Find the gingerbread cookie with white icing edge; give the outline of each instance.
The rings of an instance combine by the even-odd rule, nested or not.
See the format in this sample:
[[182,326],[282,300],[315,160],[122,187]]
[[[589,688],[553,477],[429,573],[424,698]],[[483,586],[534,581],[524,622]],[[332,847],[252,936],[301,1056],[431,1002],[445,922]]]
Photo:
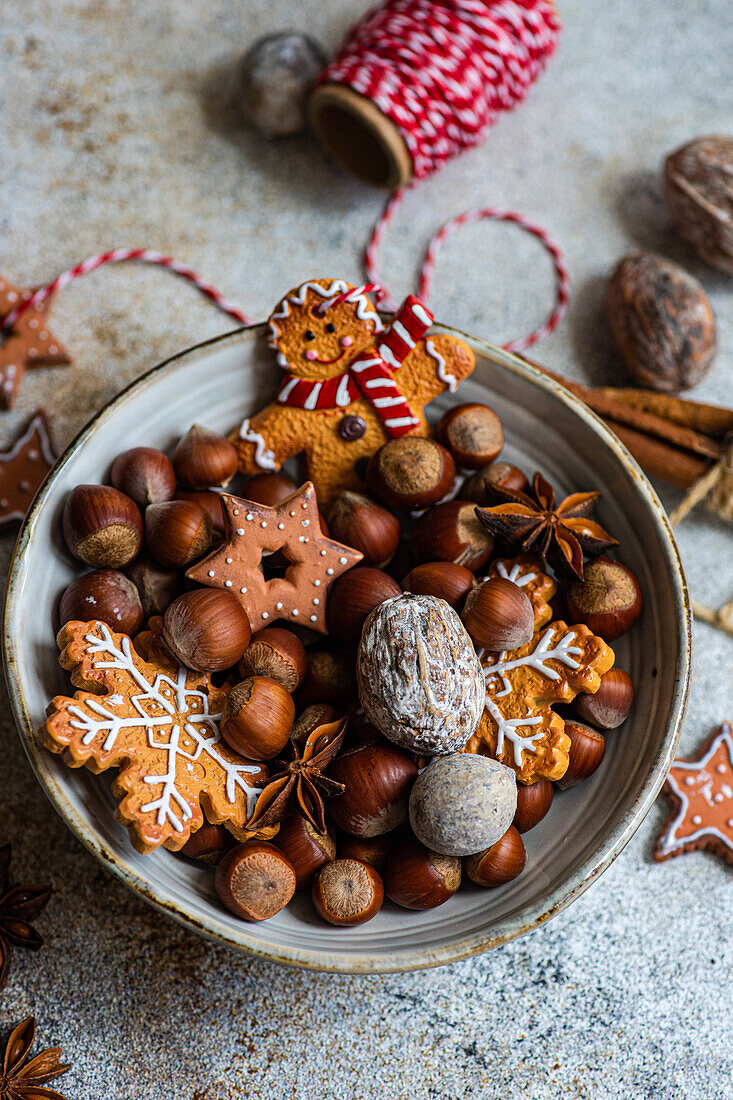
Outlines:
[[359,459],[371,456],[387,440],[407,433],[430,435],[424,406],[445,391],[452,391],[472,372],[476,359],[466,343],[444,333],[425,337],[434,318],[416,298],[409,296],[386,329],[371,300],[342,279],[309,280],[291,291],[278,303],[269,320],[269,344],[285,374],[276,400],[240,426],[231,436],[238,450],[240,471],[246,474],[276,470],[288,459],[304,453],[308,479],[314,483],[320,507],[326,509],[340,491],[362,485],[356,467]]

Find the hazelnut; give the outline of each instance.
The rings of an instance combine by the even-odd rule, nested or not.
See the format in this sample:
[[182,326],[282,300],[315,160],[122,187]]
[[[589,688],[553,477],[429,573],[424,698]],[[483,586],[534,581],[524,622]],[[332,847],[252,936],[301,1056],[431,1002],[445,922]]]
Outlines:
[[634,686],[630,675],[622,669],[614,668],[602,675],[599,689],[595,694],[583,693],[578,694],[573,702],[573,708],[582,720],[602,729],[615,729],[625,721],[632,709],[634,697]]
[[463,482],[458,494],[458,499],[470,501],[480,506],[488,506],[494,502],[490,492],[493,485],[516,491],[523,492],[528,488],[529,482],[525,474],[517,467],[507,462],[494,462],[473,474]]
[[642,597],[638,583],[632,571],[620,563],[601,556],[585,566],[583,581],[570,584],[566,594],[567,617],[572,624],[581,623],[608,642],[615,640],[633,626],[642,611]]
[[479,469],[493,462],[503,448],[504,438],[501,422],[496,413],[488,406],[476,403],[469,403],[453,407],[444,414],[437,426],[436,437],[441,444],[448,449],[458,466],[469,469]]
[[463,623],[476,645],[493,652],[502,652],[516,649],[528,643],[534,635],[534,608],[526,593],[510,580],[500,577],[496,577],[485,581],[472,589],[466,600],[462,615]]
[[400,840],[388,855],[384,875],[384,887],[387,897],[395,904],[411,910],[426,910],[434,908],[448,901],[457,892],[461,879],[461,859],[430,851],[412,836]]
[[236,846],[225,855],[217,867],[215,878],[215,889],[223,904],[233,913],[244,920],[257,921],[268,919],[283,909],[292,898],[296,888],[296,875],[293,866],[281,851],[273,845],[262,841],[253,840]]
[[276,680],[292,695],[304,680],[307,669],[306,652],[301,641],[289,630],[278,627],[268,627],[252,636],[250,643],[239,662],[238,669],[243,678],[251,676],[264,676]]
[[189,490],[178,488],[173,499],[191,502],[197,504],[207,512],[211,518],[213,531],[219,535],[223,535],[226,524],[225,516],[220,494],[212,490]]
[[363,494],[351,491],[344,491],[335,498],[328,515],[328,525],[331,537],[361,552],[365,564],[383,567],[392,559],[400,540],[400,523],[395,515]]
[[370,837],[386,833],[407,820],[409,794],[418,774],[418,768],[411,756],[385,741],[374,741],[344,750],[329,769],[329,777],[345,785],[345,792],[330,802],[328,808],[337,825],[347,833],[361,837]]
[[247,615],[235,597],[226,591],[213,589],[197,589],[182,594],[170,604],[163,617],[163,639],[172,653],[184,666],[198,671],[213,672],[231,668],[241,656],[250,639],[251,631]]
[[170,604],[183,592],[183,581],[178,570],[166,568],[154,560],[151,555],[144,552],[125,570],[127,575],[137,589],[145,617],[162,616]]
[[482,887],[498,887],[515,879],[525,869],[527,857],[525,847],[517,828],[510,826],[506,833],[487,849],[468,857],[465,862],[465,869],[468,876],[473,882]]
[[138,507],[130,497],[110,486],[77,485],[67,497],[63,514],[63,531],[66,544],[73,555],[90,566],[117,569],[127,565],[139,552],[142,541],[142,519]]
[[421,772],[412,789],[409,806],[410,823],[417,838],[432,851],[456,857],[470,855],[488,848],[505,833],[511,824],[517,805],[515,773],[494,759],[480,755],[459,753],[437,759]]
[[355,926],[366,922],[374,917],[382,906],[384,893],[381,878],[375,869],[368,864],[352,859],[338,859],[321,867],[313,883],[312,895],[314,906],[321,917],[330,923],[339,926]]
[[600,732],[580,722],[566,721],[565,732],[570,738],[569,762],[567,770],[557,784],[560,790],[564,790],[586,779],[595,772],[602,762],[605,752],[605,738]]
[[303,709],[315,703],[323,703],[338,704],[346,701],[355,695],[356,686],[353,660],[345,654],[329,650],[321,650],[307,653],[307,670],[304,683],[298,694],[298,705]]
[[323,865],[333,860],[336,854],[336,843],[332,832],[319,833],[303,815],[296,812],[280,824],[274,843],[282,851],[294,868],[296,876],[296,889],[302,889],[311,886],[314,875]]
[[418,595],[430,595],[443,599],[458,611],[474,584],[473,574],[463,566],[447,561],[426,562],[411,569],[402,581],[403,591]]
[[236,449],[230,440],[219,434],[195,423],[180,440],[174,452],[173,465],[179,481],[188,489],[203,490],[226,485],[236,473],[238,461]]
[[342,716],[342,712],[335,707],[327,703],[318,703],[307,706],[296,719],[290,733],[290,737],[299,747],[303,747],[311,733],[321,726],[338,721]]
[[194,833],[180,850],[184,856],[208,864],[218,864],[224,854],[232,848],[236,842],[231,833],[221,824],[214,824],[204,821],[200,828]]
[[673,223],[681,235],[703,260],[722,271],[729,273],[733,272],[733,204],[731,185],[733,174],[733,137],[714,135],[695,139],[670,154],[664,164],[663,193]]
[[275,680],[262,676],[253,676],[236,685],[228,694],[225,703],[221,726],[221,732],[224,739],[235,752],[248,759],[259,761],[274,758],[287,745],[295,713],[293,700],[283,686]]
[[463,747],[477,727],[484,707],[485,691],[481,667],[470,639],[456,613],[445,601],[429,596],[400,595],[383,603],[371,613],[365,624],[357,657],[357,680],[360,700],[368,720],[387,738],[402,747],[420,753],[449,753]]
[[288,477],[280,473],[262,473],[254,476],[248,480],[243,491],[244,498],[269,507],[275,507],[294,493],[297,489],[296,484]]
[[434,440],[420,436],[406,435],[387,442],[371,457],[366,475],[366,483],[370,491],[390,507],[405,510],[423,509],[442,499],[452,489],[455,476],[455,463],[448,451]]
[[623,258],[609,279],[607,302],[611,330],[628,369],[639,385],[663,392],[675,392],[692,387],[708,373],[716,351],[717,337],[715,320],[711,304],[701,284],[679,266],[664,258],[653,254],[640,254]]
[[173,497],[176,487],[175,473],[171,462],[163,452],[154,448],[140,446],[130,449],[117,456],[112,465],[110,479],[113,486],[131,498],[143,510],[150,504],[169,500]]
[[541,778],[534,783],[527,785],[521,783],[517,784],[517,807],[512,824],[518,832],[523,833],[532,829],[545,817],[551,807],[554,795],[554,784],[545,778]]
[[335,639],[347,645],[355,645],[359,642],[364,624],[371,611],[387,600],[399,595],[401,591],[399,584],[385,572],[370,566],[358,566],[341,575],[330,587],[328,598],[328,613],[329,631]]
[[212,523],[209,514],[197,504],[189,501],[173,500],[148,506],[145,513],[145,530],[147,546],[151,553],[161,564],[170,568],[182,568],[201,558],[210,548],[212,533]]
[[495,542],[476,516],[474,504],[457,500],[439,503],[418,520],[413,530],[412,543],[415,556],[420,563],[438,560],[454,562],[472,571],[479,569],[489,560]]
[[370,837],[357,837],[346,834],[339,835],[337,846],[337,854],[339,859],[355,859],[374,867],[381,877],[386,862],[387,856],[395,842],[395,833],[387,833],[378,836]]
[[105,569],[86,574],[73,581],[62,594],[59,606],[59,614],[61,625],[73,620],[85,622],[98,619],[108,624],[112,630],[132,636],[141,629],[143,622],[143,610],[138,592],[134,584],[121,572]]

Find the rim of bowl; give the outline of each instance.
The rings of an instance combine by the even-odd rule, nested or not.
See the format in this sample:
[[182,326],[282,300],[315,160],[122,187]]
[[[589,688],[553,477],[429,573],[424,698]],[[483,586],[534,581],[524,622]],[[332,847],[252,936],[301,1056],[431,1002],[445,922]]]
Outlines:
[[44,765],[48,754],[38,742],[11,650],[11,622],[18,597],[20,560],[52,485],[67,463],[130,395],[153,385],[159,373],[174,368],[182,361],[222,343],[237,343],[265,332],[266,323],[245,326],[184,349],[137,377],[106,403],[77,434],[55,464],[35,498],[21,526],[11,560],[3,614],[2,643],[7,688],[19,736],[34,772],[51,804],[77,838],[124,884],[161,912],[211,940],[270,961],[312,970],[352,974],[402,972],[433,967],[475,956],[534,930],[572,903],[611,865],[636,832],[656,799],[676,752],[689,694],[691,643],[691,613],[684,570],[669,519],[651,484],[632,456],[602,420],[563,386],[527,361],[486,341],[436,321],[434,328],[461,338],[500,367],[540,387],[586,422],[631,476],[658,530],[665,560],[674,582],[677,625],[676,652],[679,672],[663,742],[631,808],[609,836],[561,887],[555,890],[525,915],[500,921],[495,932],[484,933],[427,951],[417,948],[386,956],[344,956],[317,950],[278,950],[256,941],[256,926],[244,926],[249,934],[245,942],[225,932],[215,918],[193,916],[180,905],[172,902],[153,880],[143,878],[120,854],[101,841],[78,815],[76,808]]

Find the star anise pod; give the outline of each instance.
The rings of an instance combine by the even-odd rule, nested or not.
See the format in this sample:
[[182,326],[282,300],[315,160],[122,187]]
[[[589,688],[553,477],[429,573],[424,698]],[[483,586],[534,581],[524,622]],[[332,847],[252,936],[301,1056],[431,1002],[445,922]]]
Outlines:
[[325,809],[323,796],[330,797],[344,793],[345,786],[324,774],[337,755],[342,745],[347,718],[317,726],[301,748],[292,738],[290,744],[292,759],[275,761],[275,772],[268,779],[258,798],[252,815],[246,826],[248,830],[255,831],[278,823],[297,808],[320,834],[326,831]]
[[51,894],[51,888],[12,884],[9,879],[9,870],[11,858],[11,844],[0,847],[0,991],[6,986],[8,977],[12,946],[36,950],[43,946],[43,940],[31,923],[38,917],[47,904]]
[[2,1073],[0,1077],[0,1100],[66,1100],[57,1090],[46,1087],[48,1083],[65,1073],[70,1068],[68,1064],[62,1064],[58,1061],[62,1050],[57,1047],[44,1050],[28,1061],[28,1057],[35,1038],[35,1019],[29,1016],[15,1027],[7,1042]]
[[487,494],[497,503],[487,508],[477,508],[476,513],[483,526],[494,536],[519,545],[523,551],[535,553],[560,576],[583,580],[583,551],[594,556],[618,542],[589,516],[600,493],[594,492],[572,494],[557,504],[554,489],[540,473],[536,473],[530,494],[491,484],[486,486]]

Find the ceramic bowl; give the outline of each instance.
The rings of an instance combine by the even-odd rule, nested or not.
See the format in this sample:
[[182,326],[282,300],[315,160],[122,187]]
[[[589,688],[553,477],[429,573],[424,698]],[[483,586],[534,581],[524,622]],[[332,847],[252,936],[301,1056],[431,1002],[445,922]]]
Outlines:
[[[685,705],[689,673],[689,613],[683,572],[667,518],[649,483],[619,442],[590,411],[542,373],[493,346],[465,336],[478,356],[474,375],[460,386],[460,401],[487,401],[502,418],[508,443],[502,456],[531,472],[541,468],[561,493],[594,488],[602,491],[597,517],[620,541],[623,558],[640,580],[645,610],[634,630],[617,644],[617,663],[632,674],[637,690],[634,712],[620,735],[610,733],[605,761],[592,779],[558,796],[547,818],[525,837],[529,864],[519,879],[497,890],[464,887],[445,906],[422,914],[401,910],[388,903],[371,923],[352,929],[335,929],[316,918],[308,897],[298,897],[285,911],[261,925],[238,921],[217,903],[211,871],[163,851],[143,857],[133,850],[126,831],[114,822],[109,778],[70,768],[40,745],[36,732],[50,698],[70,691],[53,640],[59,594],[78,572],[63,546],[60,521],[64,498],[75,484],[106,479],[114,453],[139,443],[167,448],[197,420],[223,432],[265,404],[272,397],[278,377],[260,325],[201,344],[153,369],[116,397],[87,425],[60,460],[36,500],[21,530],[9,578],[4,627],[6,677],[20,735],[36,775],[59,814],[84,844],[127,885],[165,913],[212,939],[275,961],[330,971],[375,972],[427,967],[473,955],[533,929],[568,905],[604,871],[625,846],[654,802],[674,753]],[[449,395],[432,406],[435,415],[458,399]]]

